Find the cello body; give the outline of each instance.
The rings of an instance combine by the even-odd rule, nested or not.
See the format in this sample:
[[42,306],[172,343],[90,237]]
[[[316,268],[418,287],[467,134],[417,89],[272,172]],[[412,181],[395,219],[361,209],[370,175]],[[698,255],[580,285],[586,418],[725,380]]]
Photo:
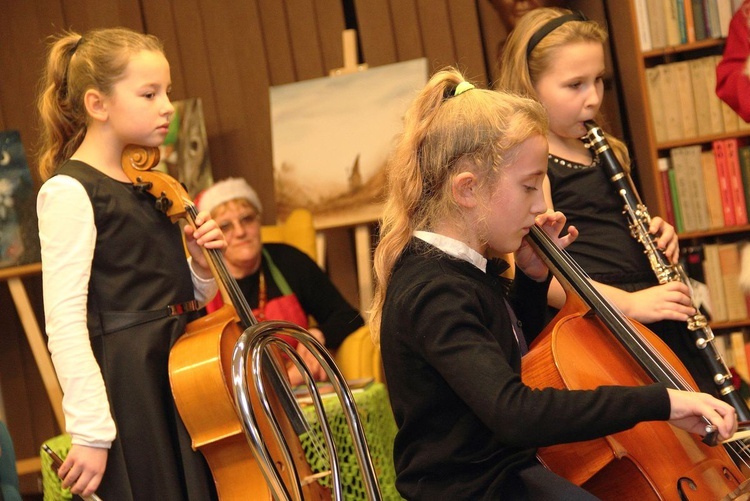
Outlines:
[[[537,456],[546,467],[604,500],[711,500],[733,499],[742,489],[745,478],[722,446],[708,446],[699,437],[675,427],[665,421],[641,422],[631,429],[598,439],[539,448]],[[522,360],[522,380],[530,387],[584,390],[606,385],[639,386],[654,383],[654,378],[639,363],[592,306],[569,282],[570,277],[561,274],[558,265],[547,256],[548,265],[568,293],[565,306],[534,342]],[[672,369],[695,390],[695,383],[683,365],[665,343],[644,326],[630,320],[630,325],[658,354],[659,361]]]

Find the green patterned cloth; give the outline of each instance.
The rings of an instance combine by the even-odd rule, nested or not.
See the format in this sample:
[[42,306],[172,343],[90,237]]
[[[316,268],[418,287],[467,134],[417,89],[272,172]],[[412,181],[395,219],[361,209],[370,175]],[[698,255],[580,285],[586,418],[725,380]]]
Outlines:
[[[380,383],[373,383],[366,388],[352,391],[365,433],[373,463],[378,476],[380,488],[384,501],[402,500],[395,488],[395,471],[393,463],[393,441],[397,430],[390,406],[385,386]],[[348,501],[359,501],[367,498],[346,420],[338,400],[332,396],[323,398],[325,411],[331,426],[339,457],[344,497]],[[61,488],[61,481],[52,468],[51,460],[47,454],[40,450],[42,469],[43,501],[71,501],[73,497],[69,490]],[[310,437],[306,434],[301,437],[302,445],[312,469],[316,473],[328,470],[326,460],[317,453]],[[70,435],[64,434],[49,439],[45,443],[62,458],[66,458],[71,446]],[[313,406],[305,407],[305,415],[320,443],[326,444]],[[321,484],[330,487],[331,475],[321,478]]]
[[[374,467],[378,477],[380,489],[384,500],[402,500],[395,487],[395,471],[393,461],[393,442],[397,429],[389,402],[386,387],[381,383],[373,383],[364,389],[352,391],[363,427]],[[337,398],[326,396],[323,400],[323,404],[336,446],[339,460],[344,498],[348,501],[359,501],[367,498],[352,441],[343,411]],[[308,434],[304,434],[300,438],[307,459],[314,473],[330,470],[327,459],[321,457]],[[325,440],[313,406],[304,407],[305,417],[311,425],[313,432],[324,448]],[[331,487],[331,475],[321,478],[321,484]]]
[[[52,460],[44,451],[40,449],[43,496],[43,501],[69,501],[73,499],[73,496],[69,490],[61,487],[61,481],[52,467]],[[66,457],[71,447],[71,439],[69,435],[63,434],[52,438],[43,443],[47,445],[62,458]]]

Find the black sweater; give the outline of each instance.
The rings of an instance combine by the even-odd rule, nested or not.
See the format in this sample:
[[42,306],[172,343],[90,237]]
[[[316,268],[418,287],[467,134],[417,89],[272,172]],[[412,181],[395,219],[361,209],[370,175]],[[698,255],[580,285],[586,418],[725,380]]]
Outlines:
[[[535,390],[523,385],[520,376],[520,354],[504,302],[502,280],[487,274],[469,263],[451,257],[433,247],[414,239],[395,267],[386,295],[381,328],[381,348],[392,406],[399,429],[394,448],[398,490],[408,499],[505,499],[523,489],[514,472],[536,464],[535,447],[595,438],[628,429],[642,420],[667,420],[670,408],[666,388],[660,384],[641,387],[602,387],[594,391]],[[534,283],[517,269],[510,300],[529,340],[541,329],[548,282]]]

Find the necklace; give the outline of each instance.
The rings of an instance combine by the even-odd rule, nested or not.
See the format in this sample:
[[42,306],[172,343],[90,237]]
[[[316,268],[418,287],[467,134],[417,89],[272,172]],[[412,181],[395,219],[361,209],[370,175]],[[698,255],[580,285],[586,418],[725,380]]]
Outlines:
[[258,311],[257,320],[261,321],[265,320],[265,308],[267,300],[267,291],[266,284],[263,272],[261,267],[259,278],[259,294]]
[[599,156],[594,154],[592,161],[589,165],[585,165],[569,161],[552,154],[548,154],[548,158],[555,163],[560,165],[564,167],[576,170],[586,169],[595,167],[599,165]]

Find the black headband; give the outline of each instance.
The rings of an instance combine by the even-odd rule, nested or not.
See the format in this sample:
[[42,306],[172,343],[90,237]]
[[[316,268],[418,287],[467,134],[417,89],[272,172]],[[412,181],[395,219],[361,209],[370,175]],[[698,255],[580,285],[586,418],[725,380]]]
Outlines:
[[531,53],[541,40],[551,32],[563,24],[570,21],[586,21],[588,20],[582,12],[575,12],[573,13],[564,15],[550,20],[538,29],[529,40],[526,51],[527,61]]

